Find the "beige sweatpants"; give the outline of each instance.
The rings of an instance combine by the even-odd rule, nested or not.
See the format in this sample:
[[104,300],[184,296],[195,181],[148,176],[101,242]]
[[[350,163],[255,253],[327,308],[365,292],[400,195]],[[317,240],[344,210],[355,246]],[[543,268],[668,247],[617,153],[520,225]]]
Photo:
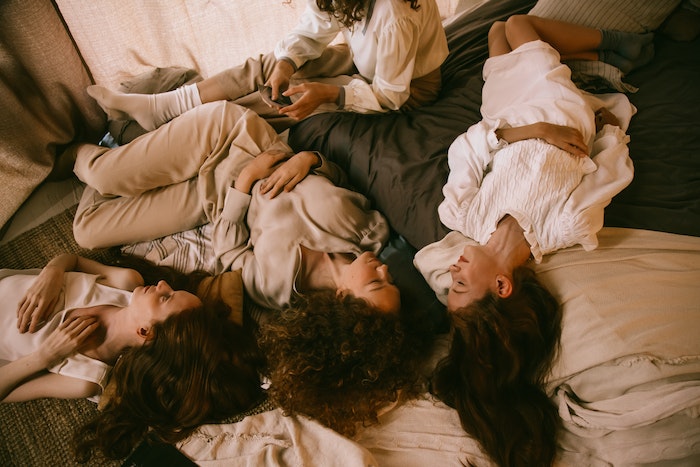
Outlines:
[[93,145],[84,145],[78,149],[74,172],[86,185],[74,221],[74,235],[78,244],[85,248],[106,247],[150,240],[192,228],[214,220],[223,207],[226,192],[242,168],[253,158],[265,150],[271,149],[292,152],[266,122],[253,112],[231,102],[221,101],[196,107],[155,130],[139,137],[126,145],[111,149]]

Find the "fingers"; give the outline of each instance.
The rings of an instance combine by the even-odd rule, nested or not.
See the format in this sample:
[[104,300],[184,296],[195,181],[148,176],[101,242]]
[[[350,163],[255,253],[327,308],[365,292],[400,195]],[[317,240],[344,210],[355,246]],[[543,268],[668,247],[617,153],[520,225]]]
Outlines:
[[48,336],[38,351],[48,366],[61,359],[67,357],[77,351],[84,342],[99,326],[99,322],[95,316],[86,315],[80,316],[69,317],[60,324],[57,329]]
[[17,327],[20,333],[30,332],[31,333],[35,332],[43,324],[46,313],[54,307],[57,299],[53,299],[47,302],[41,299],[25,298],[18,307],[17,320]]
[[31,304],[25,297],[20,303],[18,307],[17,316],[17,327],[20,333],[25,333],[28,329],[28,324],[31,319],[30,308]]
[[271,199],[274,198],[284,191],[291,191],[298,182],[295,181],[296,177],[292,175],[291,176],[285,175],[276,177],[273,175],[265,181],[261,187],[261,192],[264,194],[269,194]]
[[588,156],[588,150],[586,144],[581,140],[577,140],[569,143],[570,150],[569,151],[575,156],[582,158]]
[[63,332],[76,346],[83,342],[89,335],[96,330],[99,324],[96,316],[84,315],[82,316],[77,316],[69,318],[62,322],[58,329],[58,330]]

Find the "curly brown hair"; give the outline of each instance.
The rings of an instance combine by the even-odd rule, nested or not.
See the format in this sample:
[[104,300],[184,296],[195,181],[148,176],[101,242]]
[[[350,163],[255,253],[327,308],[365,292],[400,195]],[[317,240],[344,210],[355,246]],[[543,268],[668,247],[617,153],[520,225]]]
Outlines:
[[449,355],[439,363],[433,376],[432,393],[457,410],[464,430],[477,440],[497,464],[506,467],[546,466],[552,464],[556,453],[556,434],[560,421],[556,408],[544,391],[544,379],[557,352],[561,329],[561,310],[556,300],[546,288],[539,283],[533,271],[524,266],[514,269],[514,291],[509,298],[501,298],[489,292],[484,298],[450,314],[454,332]]
[[377,415],[380,409],[397,400],[413,397],[420,391],[420,378],[416,369],[422,342],[426,341],[400,313],[384,313],[371,307],[365,301],[352,296],[338,297],[334,291],[318,290],[297,298],[292,305],[267,322],[260,325],[259,345],[265,354],[269,365],[267,375],[271,382],[268,397],[280,407],[286,415],[303,414],[347,436],[354,435],[359,424],[368,425],[377,422]]
[[[316,4],[320,10],[328,13],[339,21],[339,23],[348,28],[350,28],[356,23],[362,20],[366,16],[369,0],[316,0]],[[408,2],[413,10],[417,10],[420,8],[419,4],[419,0],[404,0]]]

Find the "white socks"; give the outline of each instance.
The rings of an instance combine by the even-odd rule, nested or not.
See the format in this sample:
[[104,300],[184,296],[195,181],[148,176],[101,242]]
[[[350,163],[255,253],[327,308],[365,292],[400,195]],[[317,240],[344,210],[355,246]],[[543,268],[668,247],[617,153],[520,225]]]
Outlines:
[[144,129],[151,131],[181,114],[197,106],[202,104],[198,89],[196,84],[189,84],[167,92],[155,94],[130,94],[108,90],[102,86],[96,85],[87,87],[87,93],[94,98],[107,115],[110,120],[125,120],[132,119],[139,123]]

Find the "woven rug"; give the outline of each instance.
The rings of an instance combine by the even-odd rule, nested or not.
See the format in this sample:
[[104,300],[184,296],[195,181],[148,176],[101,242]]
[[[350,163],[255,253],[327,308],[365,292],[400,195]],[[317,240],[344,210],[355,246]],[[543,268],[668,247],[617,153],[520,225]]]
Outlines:
[[[133,458],[117,461],[108,460],[98,456],[93,458],[88,464],[77,464],[73,456],[71,445],[74,429],[90,421],[97,413],[96,404],[83,399],[73,400],[42,399],[21,403],[0,403],[0,467],[42,467],[87,465],[92,466],[148,465],[159,466],[158,462],[142,462]],[[77,205],[62,212],[4,244],[0,245],[0,268],[22,269],[43,267],[50,259],[61,253],[72,252],[105,263],[111,263],[115,258],[119,249],[86,250],[78,246],[73,237],[72,224]],[[264,401],[251,411],[224,422],[235,422],[247,415],[264,412],[273,408],[269,402]]]

